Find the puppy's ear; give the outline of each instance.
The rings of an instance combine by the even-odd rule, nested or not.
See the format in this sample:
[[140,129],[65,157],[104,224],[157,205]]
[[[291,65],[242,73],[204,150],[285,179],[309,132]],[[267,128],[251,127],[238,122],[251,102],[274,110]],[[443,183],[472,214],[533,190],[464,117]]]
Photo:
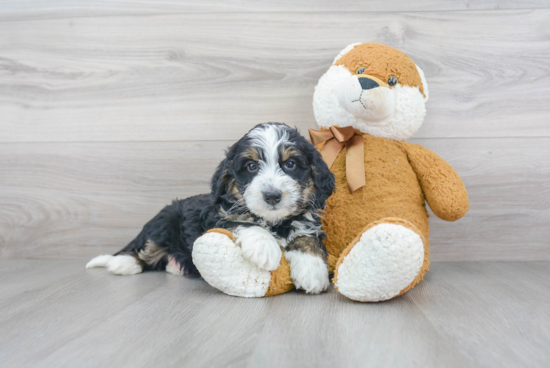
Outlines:
[[211,180],[211,192],[213,196],[216,203],[221,199],[227,194],[228,186],[231,176],[229,170],[229,161],[226,157],[219,165],[214,174]]
[[312,165],[315,194],[315,207],[319,209],[324,209],[325,205],[325,202],[333,192],[335,187],[335,179],[333,174],[323,160],[321,154],[316,150],[314,146],[310,144],[309,152],[311,167]]

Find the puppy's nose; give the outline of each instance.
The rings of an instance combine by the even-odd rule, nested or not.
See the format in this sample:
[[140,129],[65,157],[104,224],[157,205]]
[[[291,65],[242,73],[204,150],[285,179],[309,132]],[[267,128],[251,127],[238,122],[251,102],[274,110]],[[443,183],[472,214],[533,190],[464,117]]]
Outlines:
[[361,77],[363,78],[359,78],[359,82],[363,90],[367,90],[379,87],[379,84],[375,81],[369,78]]
[[269,204],[272,205],[278,204],[281,200],[282,196],[282,193],[279,191],[271,191],[269,192],[265,192],[263,193],[264,201]]

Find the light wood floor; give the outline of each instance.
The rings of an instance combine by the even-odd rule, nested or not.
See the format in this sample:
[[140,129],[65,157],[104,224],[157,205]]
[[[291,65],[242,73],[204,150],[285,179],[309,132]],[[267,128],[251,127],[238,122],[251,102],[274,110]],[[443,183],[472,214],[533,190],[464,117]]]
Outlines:
[[351,302],[332,290],[320,296],[310,296],[295,291],[281,296],[259,299],[244,299],[227,296],[210,287],[200,279],[188,279],[161,272],[150,272],[134,276],[115,276],[101,269],[84,270],[85,260],[0,260],[0,366],[5,367],[33,366],[52,367],[140,367],[163,366],[198,367],[246,366],[253,367],[485,367],[548,367],[550,363],[550,262],[468,263],[435,263],[424,282],[404,296],[384,303],[366,304]]

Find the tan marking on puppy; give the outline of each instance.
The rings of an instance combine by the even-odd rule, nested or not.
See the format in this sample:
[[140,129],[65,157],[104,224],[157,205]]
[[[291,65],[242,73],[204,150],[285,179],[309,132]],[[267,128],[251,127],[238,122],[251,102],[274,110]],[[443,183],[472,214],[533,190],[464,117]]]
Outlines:
[[239,191],[234,178],[230,178],[227,183],[227,193],[231,195],[236,199],[238,200],[242,198],[242,194]]
[[421,93],[425,96],[421,78],[414,62],[404,53],[394,48],[376,43],[365,43],[356,46],[335,62],[334,65],[342,65],[348,69],[352,74],[356,74],[358,68],[363,67],[367,69],[361,75],[375,77],[387,83],[388,79],[392,76],[396,77],[402,86],[418,87]]
[[149,265],[153,265],[156,264],[164,258],[167,254],[167,250],[156,245],[151,239],[146,241],[144,248],[137,253],[138,257],[144,262]]
[[313,255],[317,256],[321,258],[326,262],[327,257],[322,247],[321,241],[317,237],[301,236],[296,238],[288,244],[287,251],[296,251]]
[[314,182],[312,181],[311,180],[303,190],[303,197],[304,203],[311,202],[313,202],[315,199],[315,193]]
[[298,150],[293,147],[286,147],[282,146],[281,148],[281,152],[280,153],[282,161],[284,162],[295,156],[301,155],[301,154]]
[[252,160],[256,162],[258,162],[260,158],[260,155],[258,149],[255,147],[250,147],[241,154],[242,157],[251,159]]
[[254,223],[255,221],[251,214],[250,213],[240,214],[230,214],[232,215],[227,214],[224,210],[221,214],[225,221],[229,222],[242,223]]

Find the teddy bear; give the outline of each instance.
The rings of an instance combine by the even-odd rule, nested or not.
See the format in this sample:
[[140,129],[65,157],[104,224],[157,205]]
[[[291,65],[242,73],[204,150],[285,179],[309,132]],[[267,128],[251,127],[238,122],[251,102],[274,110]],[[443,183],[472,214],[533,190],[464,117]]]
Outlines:
[[[358,43],[347,46],[337,55],[329,69],[320,79],[314,91],[313,104],[314,115],[320,130],[310,130],[310,137],[335,176],[337,188],[327,202],[322,221],[327,237],[324,243],[328,252],[328,263],[335,289],[347,298],[362,302],[384,301],[403,294],[419,283],[429,268],[429,232],[427,202],[435,215],[446,221],[456,221],[468,212],[469,200],[464,184],[454,169],[435,153],[420,145],[404,142],[421,127],[426,113],[425,105],[429,96],[428,87],[422,70],[405,53],[386,45],[375,43]],[[293,285],[287,261],[282,257],[280,267],[271,272],[257,268],[244,259],[231,233],[226,230],[214,229],[196,240],[193,252],[193,259],[207,283],[228,294],[247,297],[258,297],[276,295],[291,290]]]

